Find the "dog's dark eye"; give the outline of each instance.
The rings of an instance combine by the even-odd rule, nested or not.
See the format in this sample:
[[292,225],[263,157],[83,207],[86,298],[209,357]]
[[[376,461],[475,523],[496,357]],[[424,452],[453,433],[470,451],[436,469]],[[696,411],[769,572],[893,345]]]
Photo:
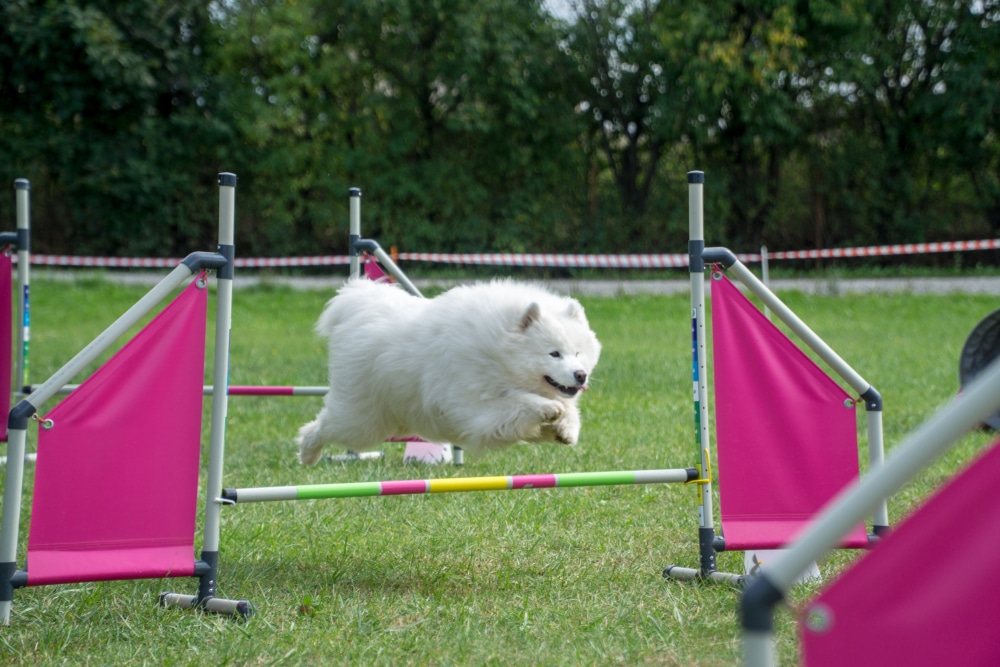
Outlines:
[[552,351],[554,352],[550,352],[550,356],[554,358],[559,358],[561,357],[561,353],[558,351]]

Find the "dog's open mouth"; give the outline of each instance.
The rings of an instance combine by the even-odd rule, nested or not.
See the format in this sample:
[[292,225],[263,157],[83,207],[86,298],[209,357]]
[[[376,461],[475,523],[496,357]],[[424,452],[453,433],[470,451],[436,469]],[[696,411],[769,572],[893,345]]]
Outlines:
[[545,381],[565,395],[569,397],[575,396],[580,391],[584,390],[586,387],[567,387],[557,382],[549,376],[544,376]]

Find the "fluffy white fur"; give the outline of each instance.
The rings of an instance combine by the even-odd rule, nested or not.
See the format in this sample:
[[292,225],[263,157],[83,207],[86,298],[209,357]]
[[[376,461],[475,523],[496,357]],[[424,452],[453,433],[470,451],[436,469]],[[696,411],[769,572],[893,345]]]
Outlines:
[[375,448],[393,436],[418,435],[430,441],[450,442],[471,449],[508,445],[519,442],[555,442],[576,445],[580,430],[580,416],[576,402],[599,358],[601,347],[579,302],[524,283],[500,281],[456,287],[431,300],[413,296],[393,285],[361,279],[348,281],[328,303],[316,326],[317,333],[329,339],[329,391],[318,417],[299,429],[299,460],[304,464],[316,464],[325,445],[336,443],[354,452]]

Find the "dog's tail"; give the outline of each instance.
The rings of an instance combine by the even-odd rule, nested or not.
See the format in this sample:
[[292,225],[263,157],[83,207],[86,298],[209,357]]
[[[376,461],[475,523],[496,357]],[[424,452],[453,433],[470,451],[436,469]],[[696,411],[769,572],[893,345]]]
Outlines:
[[318,442],[319,420],[314,420],[302,426],[295,441],[299,446],[298,458],[301,464],[306,465],[314,465],[319,461],[323,448],[323,442]]

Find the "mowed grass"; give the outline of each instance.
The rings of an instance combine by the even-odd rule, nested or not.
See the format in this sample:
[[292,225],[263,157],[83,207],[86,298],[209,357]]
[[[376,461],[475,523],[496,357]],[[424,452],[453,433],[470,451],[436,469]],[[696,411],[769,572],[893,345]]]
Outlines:
[[[190,664],[255,665],[735,665],[741,656],[736,590],[722,586],[666,581],[660,574],[667,564],[698,566],[696,492],[691,486],[647,486],[479,493],[254,504],[223,509],[220,595],[251,600],[258,613],[247,622],[156,606],[160,591],[196,592],[195,579],[91,583],[17,590],[11,626],[0,630],[0,663],[33,665]],[[295,459],[294,434],[321,406],[319,397],[230,398],[224,486],[236,487],[454,476],[680,467],[695,463],[688,297],[581,298],[605,349],[590,389],[581,399],[584,427],[579,447],[521,446],[470,458],[462,468],[403,464],[403,446],[388,446],[384,461],[299,467]],[[971,328],[998,304],[995,297],[886,295],[817,297],[782,294],[793,310],[882,392],[885,402],[885,438],[889,449],[956,393],[958,353]],[[231,384],[325,385],[325,345],[312,334],[312,325],[331,293],[266,286],[235,291],[231,353]],[[36,280],[32,288],[31,380],[43,381],[146,291],[96,279],[74,284]],[[890,502],[891,518],[896,521],[971,457],[991,436],[975,432]],[[786,609],[778,617],[778,654],[784,665],[797,662],[795,615]],[[19,565],[23,568],[33,470],[26,476]],[[855,556],[841,551],[822,566],[828,579]],[[742,553],[724,553],[719,559],[722,570],[741,571]],[[812,585],[796,589],[793,602],[799,604],[817,589]],[[108,476],[116,474],[115,461],[108,460]]]

